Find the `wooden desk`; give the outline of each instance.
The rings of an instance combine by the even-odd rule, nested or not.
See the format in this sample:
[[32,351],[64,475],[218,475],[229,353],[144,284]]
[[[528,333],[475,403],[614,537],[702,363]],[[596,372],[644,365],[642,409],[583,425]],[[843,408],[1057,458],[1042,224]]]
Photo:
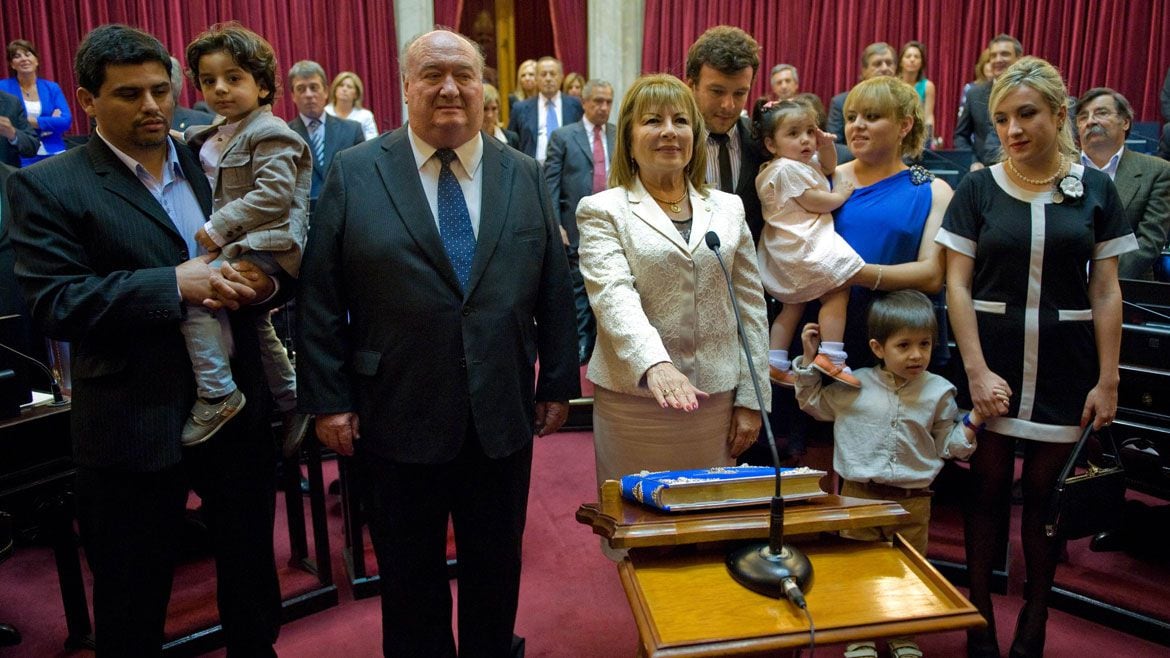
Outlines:
[[[655,552],[634,550],[618,569],[640,634],[639,656],[650,658],[775,655],[776,650],[806,647],[809,641],[807,619],[792,603],[771,599],[741,587],[728,575],[722,551],[663,556]],[[894,546],[826,537],[799,545],[813,563],[814,583],[805,595],[816,627],[817,644],[824,644],[970,628],[986,625],[974,607],[923,558],[899,540]]]
[[[606,538],[611,546],[618,549],[678,545],[731,540],[759,539],[768,537],[769,518],[767,506],[746,507],[707,512],[668,513],[622,499],[618,482],[610,481],[603,484],[600,503],[588,503],[581,506],[576,513],[577,522],[593,527],[594,533]],[[909,515],[900,505],[891,501],[880,501],[827,495],[822,497],[788,504],[785,508],[785,535],[791,536],[893,524],[907,519]]]

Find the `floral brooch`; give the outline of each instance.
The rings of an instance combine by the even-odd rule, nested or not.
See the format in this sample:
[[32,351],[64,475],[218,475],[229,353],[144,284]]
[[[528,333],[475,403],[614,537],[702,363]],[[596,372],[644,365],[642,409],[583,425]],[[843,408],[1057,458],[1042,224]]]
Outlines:
[[1054,203],[1060,204],[1066,199],[1073,201],[1077,200],[1084,196],[1085,190],[1081,178],[1072,174],[1068,174],[1059,180],[1053,193],[1052,199]]
[[935,178],[934,174],[921,165],[916,164],[910,166],[909,171],[912,184],[919,185],[930,182]]

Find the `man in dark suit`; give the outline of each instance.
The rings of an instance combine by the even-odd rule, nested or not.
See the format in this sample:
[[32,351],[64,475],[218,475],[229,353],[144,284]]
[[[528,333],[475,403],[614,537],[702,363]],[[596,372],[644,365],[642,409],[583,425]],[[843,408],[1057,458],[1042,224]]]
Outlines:
[[468,38],[441,29],[421,36],[406,45],[403,66],[409,125],[340,154],[330,172],[310,231],[301,273],[297,366],[300,410],[316,415],[317,437],[341,455],[355,455],[355,467],[369,487],[370,527],[381,578],[383,645],[386,656],[455,656],[445,558],[448,517],[454,525],[459,561],[459,656],[509,656],[519,591],[521,549],[534,435],[553,432],[566,420],[568,401],[579,393],[571,283],[553,208],[536,162],[482,133],[482,56]]
[[707,183],[715,188],[736,194],[743,200],[746,220],[754,239],[758,242],[763,225],[761,206],[755,186],[755,178],[761,164],[769,159],[760,144],[752,137],[750,120],[742,115],[759,62],[759,45],[753,38],[741,29],[729,26],[716,26],[703,33],[689,49],[686,62],[686,79],[693,91],[708,130]]
[[40,141],[35,129],[30,126],[23,103],[20,98],[4,92],[0,92],[0,161],[15,167],[20,167],[20,156],[31,157],[35,155],[40,147]]
[[328,88],[324,69],[316,62],[304,59],[294,64],[289,71],[287,83],[299,115],[287,124],[309,144],[313,153],[313,166],[310,193],[310,204],[315,203],[335,155],[341,151],[365,141],[361,123],[332,116],[324,111],[328,95]]
[[189,126],[210,125],[215,121],[215,115],[179,105],[179,101],[183,88],[185,76],[178,59],[172,56],[170,59],[172,64],[171,75],[172,92],[175,102],[175,108],[171,128],[182,134]]
[[[249,404],[208,443],[184,451],[179,436],[195,397],[194,377],[179,325],[187,301],[231,308],[278,296],[274,282],[256,270],[209,270],[209,256],[198,257],[194,236],[211,211],[211,191],[195,155],[168,137],[173,108],[167,51],[153,36],[122,25],[104,25],[93,30],[80,45],[75,62],[78,104],[97,124],[89,143],[14,174],[9,182],[13,212],[10,233],[16,253],[16,275],[29,301],[33,320],[48,337],[71,342],[73,391],[71,419],[80,527],[94,582],[93,598],[98,656],[148,656],[160,654],[177,542],[189,487],[200,495],[216,558],[219,609],[229,655],[275,656],[272,646],[279,629],[280,599],[272,541],[274,514],[274,445],[265,404]],[[228,314],[234,345],[233,372],[251,400],[267,399],[253,318],[271,306],[262,305]],[[278,287],[287,294],[295,283],[286,277]]]
[[[861,69],[859,81],[883,75],[888,76],[894,76],[896,72],[896,54],[892,46],[883,42],[876,42],[868,45],[863,51],[861,57]],[[846,90],[833,96],[830,101],[830,105],[827,120],[827,131],[834,134],[838,143],[845,144],[845,131],[844,104],[850,90]],[[838,164],[845,162],[839,159]]]
[[543,165],[546,159],[549,138],[556,129],[579,121],[583,115],[582,105],[576,98],[561,93],[561,84],[563,80],[563,70],[561,62],[555,58],[546,56],[537,61],[538,95],[517,103],[512,107],[508,129],[518,134],[520,138],[520,150]]
[[1162,159],[1135,152],[1124,146],[1133,124],[1133,110],[1127,99],[1113,89],[1101,87],[1088,90],[1077,100],[1075,119],[1082,150],[1081,161],[1085,166],[1099,169],[1112,177],[1132,228],[1138,239],[1139,249],[1120,255],[1118,273],[1122,279],[1153,279],[1153,265],[1167,247],[1167,237],[1170,230],[1170,164]]
[[992,85],[995,79],[1022,56],[1022,44],[1015,38],[1006,34],[999,34],[990,41],[988,48],[991,53],[992,79],[972,85],[960,110],[959,118],[954,133],[954,144],[956,149],[965,149],[973,151],[974,159],[969,170],[974,171],[999,162],[1001,147],[1000,141],[992,123],[988,104]]
[[609,82],[593,79],[584,84],[582,95],[585,114],[583,120],[555,130],[550,139],[547,158],[543,170],[553,204],[558,213],[562,233],[566,246],[573,284],[577,318],[578,360],[583,364],[589,360],[596,338],[596,324],[578,265],[579,236],[576,221],[576,208],[581,198],[606,190],[610,163],[616,137],[616,127],[608,122],[613,100],[613,89]]

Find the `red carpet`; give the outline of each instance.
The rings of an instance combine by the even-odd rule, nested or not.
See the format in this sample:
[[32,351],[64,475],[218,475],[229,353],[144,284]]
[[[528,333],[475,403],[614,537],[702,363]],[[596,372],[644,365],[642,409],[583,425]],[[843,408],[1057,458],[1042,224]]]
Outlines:
[[[564,433],[537,440],[525,546],[525,563],[516,633],[526,637],[529,657],[590,657],[633,656],[638,636],[613,564],[600,555],[599,540],[573,518],[578,504],[594,497],[591,433]],[[18,625],[26,638],[22,646],[0,650],[0,656],[90,656],[90,652],[61,650],[65,627],[51,556],[48,549],[22,547],[0,570],[0,620]],[[276,649],[284,658],[330,656],[360,657],[380,655],[380,610],[377,598],[354,601],[345,580],[340,554],[341,538],[339,501],[333,496],[329,502],[332,547],[341,605],[284,626]],[[1080,655],[1090,651],[1101,656],[1153,657],[1170,655],[1170,649],[1132,637],[1079,618],[1053,610],[1049,623],[1048,656]],[[202,565],[186,568],[177,577],[172,609],[172,626],[186,626],[215,614],[209,567]],[[927,656],[963,656],[963,633],[946,633],[917,638]],[[997,615],[1001,620],[1001,644],[1006,651],[1013,621],[1021,603],[1017,595],[996,598]],[[304,574],[283,573],[286,594],[295,583],[307,578]],[[288,554],[283,525],[277,530],[278,556]],[[841,647],[821,647],[818,656],[840,656]],[[932,542],[943,550],[943,534],[932,532]],[[1109,561],[1119,554],[1092,554],[1092,559]],[[955,525],[939,517],[940,530],[951,531]],[[1131,596],[1126,588],[1117,588],[1117,596]],[[278,520],[283,514],[282,500],[278,495]],[[1136,582],[1145,577],[1135,570],[1131,575]]]

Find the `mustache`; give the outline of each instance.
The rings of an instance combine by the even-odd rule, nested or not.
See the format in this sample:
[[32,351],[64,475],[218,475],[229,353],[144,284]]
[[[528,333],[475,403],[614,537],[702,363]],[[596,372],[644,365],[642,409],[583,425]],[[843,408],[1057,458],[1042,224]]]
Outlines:
[[1102,126],[1098,125],[1093,125],[1088,128],[1085,132],[1086,135],[1104,136],[1106,133],[1105,129]]

